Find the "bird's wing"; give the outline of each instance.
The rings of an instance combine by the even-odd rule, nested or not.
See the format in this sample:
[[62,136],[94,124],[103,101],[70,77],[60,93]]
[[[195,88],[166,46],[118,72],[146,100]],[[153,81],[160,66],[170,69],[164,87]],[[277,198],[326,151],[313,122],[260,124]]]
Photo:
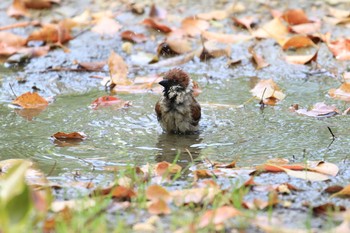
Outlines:
[[201,117],[201,108],[198,102],[193,98],[194,101],[193,102],[191,105],[191,111],[192,121],[193,119],[192,125],[196,126],[196,124],[197,126]]
[[160,120],[161,118],[162,113],[161,112],[160,102],[158,101],[155,106],[155,111],[157,115],[157,119]]

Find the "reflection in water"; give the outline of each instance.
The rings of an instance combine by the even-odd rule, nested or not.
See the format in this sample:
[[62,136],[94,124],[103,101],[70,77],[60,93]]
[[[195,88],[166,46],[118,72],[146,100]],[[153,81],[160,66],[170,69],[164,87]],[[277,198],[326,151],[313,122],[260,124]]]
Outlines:
[[185,135],[171,134],[161,134],[158,138],[158,144],[155,146],[161,150],[157,152],[156,160],[157,162],[166,161],[172,163],[176,157],[179,152],[180,154],[177,164],[178,164],[182,167],[186,167],[193,159],[195,161],[198,157],[200,153],[201,148],[191,147],[191,145],[198,144],[204,139],[198,134]]

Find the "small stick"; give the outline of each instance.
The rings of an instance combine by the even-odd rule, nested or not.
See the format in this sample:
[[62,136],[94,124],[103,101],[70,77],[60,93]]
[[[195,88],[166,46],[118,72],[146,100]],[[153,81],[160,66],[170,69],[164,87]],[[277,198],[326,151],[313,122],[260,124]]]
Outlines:
[[267,88],[264,89],[259,105],[260,103],[260,110],[263,111],[265,107],[264,100],[263,102],[264,96],[264,95],[266,91]]
[[329,126],[327,126],[328,129],[332,136],[333,140],[336,138],[336,137]]
[[10,88],[14,96],[17,98],[17,95],[15,93],[13,89],[12,84],[9,83]]
[[57,160],[55,160],[55,162],[51,169],[47,175],[47,176],[51,176],[56,167],[57,163]]
[[186,148],[185,149],[186,151],[189,155],[191,159],[191,163],[195,163],[194,162],[191,152]]

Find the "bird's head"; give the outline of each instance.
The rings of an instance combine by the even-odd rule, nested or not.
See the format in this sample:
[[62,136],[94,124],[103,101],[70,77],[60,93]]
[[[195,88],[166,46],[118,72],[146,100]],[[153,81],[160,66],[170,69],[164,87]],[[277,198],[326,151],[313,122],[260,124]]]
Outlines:
[[158,83],[164,87],[164,94],[167,98],[171,99],[175,97],[180,93],[187,93],[192,92],[192,87],[193,85],[191,80],[188,74],[182,70],[177,68],[174,68],[169,71],[164,75],[163,80]]

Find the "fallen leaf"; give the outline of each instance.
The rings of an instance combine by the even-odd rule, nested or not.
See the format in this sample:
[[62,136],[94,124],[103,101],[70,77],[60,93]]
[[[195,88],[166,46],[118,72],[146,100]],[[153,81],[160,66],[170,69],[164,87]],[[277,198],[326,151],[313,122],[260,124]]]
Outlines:
[[132,199],[130,198],[136,197],[136,194],[132,189],[119,185],[112,189],[111,194],[112,198],[118,201],[129,201]]
[[26,40],[20,36],[14,34],[9,32],[0,32],[0,55],[4,56],[8,56],[13,54],[17,52],[26,45]]
[[347,209],[343,206],[336,206],[335,204],[331,203],[327,203],[320,205],[312,208],[312,212],[315,214],[328,214],[336,212],[341,212],[346,210]]
[[321,23],[320,21],[316,21],[314,22],[301,24],[297,25],[293,25],[289,26],[290,30],[298,34],[302,34],[309,35],[319,32],[321,28]]
[[108,59],[108,65],[112,84],[119,85],[131,85],[132,83],[132,81],[127,78],[128,70],[128,66],[125,62],[122,57],[117,54],[113,51],[112,51]]
[[193,171],[194,176],[194,180],[196,181],[200,179],[213,178],[211,177],[216,176],[213,173],[208,170],[204,169],[201,169]]
[[181,23],[181,29],[188,35],[192,37],[194,37],[200,34],[209,28],[209,24],[207,21],[199,19],[195,17],[187,17],[189,18],[185,18]]
[[162,175],[166,174],[168,175],[175,174],[181,171],[182,167],[177,164],[172,164],[165,161],[157,163],[155,167],[155,171],[156,175],[160,176],[164,176]]
[[51,136],[54,138],[58,140],[85,140],[87,136],[82,132],[76,132],[66,133],[62,132],[58,132]]
[[270,64],[266,62],[262,55],[260,55],[255,52],[253,47],[250,47],[248,50],[249,52],[252,56],[253,60],[256,65],[256,69],[258,70],[263,68],[269,66]]
[[318,53],[318,49],[315,53],[308,55],[289,55],[285,56],[285,59],[288,63],[295,64],[303,65],[308,63],[312,61],[316,61],[317,59]]
[[308,116],[315,117],[329,117],[334,116],[341,113],[339,111],[335,106],[331,106],[324,104],[326,103],[320,102],[322,103],[316,103],[311,110],[304,109],[300,109],[296,110],[296,113]]
[[167,203],[162,199],[157,199],[159,200],[152,201],[148,207],[148,212],[151,214],[159,215],[164,214],[170,214],[171,212],[171,211]]
[[235,208],[230,206],[223,206],[213,210],[207,210],[201,217],[199,221],[198,227],[201,228],[207,227],[211,224],[217,225],[222,224],[229,219],[241,215],[241,212]]
[[228,12],[224,10],[215,10],[210,12],[204,13],[200,13],[196,15],[197,18],[205,20],[222,20],[228,17]]
[[193,59],[197,53],[197,50],[194,50],[188,53],[171,58],[165,59],[153,64],[150,64],[149,67],[152,68],[161,68],[169,66],[178,66],[186,63]]
[[199,57],[202,60],[200,61],[205,61],[211,58],[215,58],[223,56],[230,57],[231,55],[231,47],[225,44],[221,44],[214,41],[208,41],[203,44],[203,48]]
[[232,19],[236,25],[242,26],[250,31],[252,30],[251,26],[257,23],[257,19],[255,17],[251,16],[243,16],[245,17],[235,18],[237,17],[232,17]]
[[142,25],[143,24],[156,30],[160,32],[167,33],[171,32],[172,30],[171,28],[164,24],[159,23],[153,19],[151,18],[147,18],[142,21]]
[[335,176],[338,174],[339,170],[338,166],[332,163],[327,162],[323,161],[307,161],[307,169],[311,171],[313,171],[324,174],[328,175]]
[[350,60],[350,38],[341,38],[337,40],[333,41],[330,41],[329,36],[326,36],[326,42],[329,49],[332,52],[336,59],[341,60]]
[[298,171],[287,169],[277,165],[271,164],[268,165],[270,166],[274,166],[282,170],[288,174],[288,175],[293,177],[302,179],[310,181],[322,181],[329,180],[330,178],[329,176],[322,174],[310,171],[305,171],[307,170],[302,171]]
[[97,22],[94,27],[91,28],[91,32],[92,31],[101,35],[109,35],[111,36],[117,33],[122,27],[117,21],[107,16],[106,16],[97,20]]
[[245,35],[241,34],[229,34],[219,33],[207,31],[202,31],[202,33],[201,35],[206,39],[210,41],[215,41],[217,42],[230,44],[233,43],[238,43],[250,40],[251,38],[252,40],[252,36]]
[[169,202],[171,199],[170,193],[164,188],[158,185],[152,185],[148,187],[146,191],[146,195],[147,199],[153,201],[162,200],[166,202]]
[[86,69],[84,70],[91,71],[102,71],[104,67],[107,63],[106,61],[97,61],[95,62],[78,62],[78,63],[79,68]]
[[346,18],[350,16],[350,12],[349,10],[339,9],[332,7],[328,7],[329,14],[334,17],[340,19]]
[[330,194],[333,194],[338,192],[342,190],[344,187],[339,185],[332,185],[334,186],[330,186],[326,188],[323,192]]
[[266,104],[273,105],[277,102],[282,100],[285,98],[285,94],[282,93],[277,85],[272,79],[266,79],[268,80],[261,79],[256,85],[250,92],[258,99],[262,100]]
[[186,205],[187,204],[191,203],[198,204],[203,203],[203,204],[212,202],[216,195],[218,195],[221,191],[219,188],[215,187],[206,187],[204,188],[200,188],[184,189],[171,191],[170,193],[174,203],[178,206]]
[[191,45],[187,39],[181,38],[177,38],[171,39],[173,38],[167,38],[164,42],[160,43],[157,48],[157,52],[159,55],[166,56],[170,56],[174,55],[187,53],[191,51],[192,51],[192,49]]
[[283,23],[280,18],[274,18],[274,19],[265,24],[260,28],[257,30],[253,32],[253,35],[258,38],[272,38],[276,40],[281,46],[283,45],[286,39],[289,32],[288,29]]
[[78,211],[86,210],[86,209],[94,207],[96,205],[96,201],[92,199],[85,199],[81,200],[77,199],[72,199],[74,200],[60,201],[53,201],[51,205],[51,210],[56,213],[59,212],[63,211],[65,209],[70,209]]
[[122,39],[132,42],[137,43],[139,43],[147,41],[147,37],[144,34],[140,33],[136,33],[132,31],[128,30],[127,31],[123,31],[121,34]]
[[309,23],[310,21],[303,10],[299,9],[289,9],[291,10],[286,10],[281,17],[289,24],[291,25],[295,25]]
[[344,82],[339,88],[335,89],[330,89],[328,93],[332,98],[341,100],[346,101],[350,101],[350,83]]
[[104,97],[100,97],[93,101],[91,105],[92,109],[97,109],[102,107],[113,106],[114,109],[117,109],[124,108],[132,105],[131,104],[129,101],[125,101],[113,96],[102,96]]
[[215,163],[213,164],[215,168],[234,168],[236,167],[236,163],[237,161],[235,160],[230,163],[228,164]]
[[316,46],[312,40],[309,37],[305,36],[297,35],[287,40],[284,44],[282,48],[285,50],[292,48],[300,48],[312,46],[316,47]]
[[12,103],[13,104],[17,105],[25,109],[43,109],[47,107],[48,103],[49,102],[42,97],[36,92],[27,92],[16,98]]
[[337,197],[346,197],[350,196],[350,185],[348,185],[346,186],[338,192],[337,192],[330,196],[330,198]]
[[59,4],[60,2],[60,0],[25,0],[24,3],[27,8],[36,9],[44,9],[51,8],[53,3]]
[[27,43],[30,41],[44,41],[50,43],[57,43],[62,44],[69,41],[74,38],[70,35],[70,30],[69,25],[68,25],[63,21],[62,21],[57,24],[45,24],[39,29],[31,33],[27,38]]
[[30,15],[28,11],[25,6],[24,2],[21,0],[13,0],[12,4],[7,10],[7,14],[8,16],[17,18],[21,17],[28,16]]

